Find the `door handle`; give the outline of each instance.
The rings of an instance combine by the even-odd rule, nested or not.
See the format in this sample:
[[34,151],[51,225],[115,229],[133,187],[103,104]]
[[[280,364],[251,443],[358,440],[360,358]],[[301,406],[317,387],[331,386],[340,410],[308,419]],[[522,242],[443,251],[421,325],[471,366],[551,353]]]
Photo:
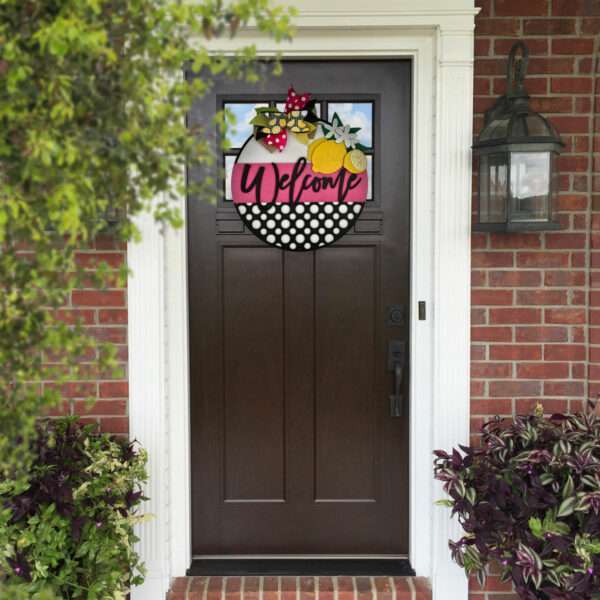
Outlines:
[[393,393],[389,395],[390,407],[390,415],[393,417],[399,417],[403,416],[403,396],[402,391],[405,355],[406,343],[400,340],[390,340],[388,346],[388,371],[393,372]]

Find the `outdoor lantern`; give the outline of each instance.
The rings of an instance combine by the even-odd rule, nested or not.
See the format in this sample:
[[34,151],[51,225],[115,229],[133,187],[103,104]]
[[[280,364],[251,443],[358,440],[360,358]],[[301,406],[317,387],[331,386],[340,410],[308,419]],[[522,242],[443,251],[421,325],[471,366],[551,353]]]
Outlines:
[[507,90],[485,114],[484,128],[473,147],[474,155],[478,157],[479,208],[478,221],[474,226],[475,231],[522,231],[558,229],[561,225],[554,220],[555,203],[558,192],[557,158],[564,145],[557,131],[547,119],[530,108],[524,81],[528,60],[528,48],[520,41],[513,45],[509,55],[507,70]]

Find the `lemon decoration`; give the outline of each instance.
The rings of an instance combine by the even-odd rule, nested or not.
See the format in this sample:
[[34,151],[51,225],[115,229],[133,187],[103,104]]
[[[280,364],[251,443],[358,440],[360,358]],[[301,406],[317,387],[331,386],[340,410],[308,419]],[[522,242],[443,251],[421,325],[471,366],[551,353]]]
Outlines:
[[312,160],[312,155],[315,149],[322,143],[326,141],[326,139],[322,137],[312,141],[308,146],[307,155],[307,159],[310,163]]
[[344,158],[343,165],[345,169],[352,173],[359,173],[364,172],[367,168],[367,159],[365,155],[362,151],[358,149],[354,149],[347,153]]
[[343,167],[345,157],[347,152],[344,144],[331,140],[325,140],[312,150],[311,156],[312,168],[314,172],[328,174],[336,172]]

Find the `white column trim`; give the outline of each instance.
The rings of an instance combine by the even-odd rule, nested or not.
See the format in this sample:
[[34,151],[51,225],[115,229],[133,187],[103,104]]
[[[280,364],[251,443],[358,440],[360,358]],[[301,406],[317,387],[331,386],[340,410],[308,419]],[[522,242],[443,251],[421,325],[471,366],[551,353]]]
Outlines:
[[168,452],[169,427],[167,417],[165,342],[165,282],[164,278],[165,256],[164,236],[150,214],[142,214],[135,221],[143,237],[141,242],[128,244],[128,266],[131,272],[128,281],[129,412],[130,436],[141,443],[149,453],[148,469],[149,481],[144,492],[150,499],[142,504],[142,511],[154,517],[136,528],[140,540],[138,551],[146,565],[147,575],[145,583],[133,591],[133,599],[164,600],[172,571],[169,565],[169,553],[165,551],[165,544],[169,536],[169,483],[167,475],[171,467]]
[[[435,599],[467,600],[466,578],[450,559],[447,540],[458,533],[446,510],[432,505],[442,494],[432,477],[432,449],[468,442],[469,426],[470,214],[473,40],[473,0],[397,0],[390,9],[386,0],[372,0],[372,12],[352,8],[359,0],[331,0],[325,12],[308,5],[318,0],[299,0],[301,13],[296,21],[298,29],[293,43],[280,47],[249,29],[232,41],[219,42],[221,51],[253,42],[266,55],[279,50],[289,57],[407,57],[413,60],[412,206],[411,339],[412,357],[411,385],[410,528],[410,559],[418,575],[432,578]],[[147,583],[133,591],[133,600],[163,600],[170,577],[185,575],[191,554],[187,297],[187,247],[185,231],[169,231],[163,237],[147,217],[140,220],[143,242],[129,245],[129,263],[134,273],[129,283],[130,341],[130,430],[151,452],[150,511],[157,514],[156,520],[142,527],[139,549],[148,567]],[[416,306],[419,300],[427,301],[427,320],[418,322]]]

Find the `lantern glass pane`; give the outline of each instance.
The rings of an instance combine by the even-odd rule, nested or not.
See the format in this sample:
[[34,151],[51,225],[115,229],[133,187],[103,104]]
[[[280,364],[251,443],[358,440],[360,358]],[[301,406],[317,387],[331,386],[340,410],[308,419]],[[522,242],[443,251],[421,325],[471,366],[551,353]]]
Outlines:
[[479,218],[480,222],[485,223],[506,223],[507,191],[507,158],[506,154],[492,154],[480,156],[480,195]]
[[550,152],[512,152],[511,157],[510,173],[511,211],[511,221],[545,221],[550,219]]

